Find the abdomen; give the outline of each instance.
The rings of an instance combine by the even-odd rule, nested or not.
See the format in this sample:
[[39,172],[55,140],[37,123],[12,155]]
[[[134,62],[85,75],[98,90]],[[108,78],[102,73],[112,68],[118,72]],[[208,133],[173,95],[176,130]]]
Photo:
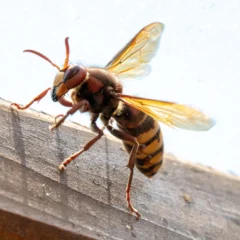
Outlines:
[[[132,136],[135,137],[142,147],[138,150],[137,155],[135,159],[135,164],[138,169],[146,176],[151,177],[156,174],[161,166],[163,161],[163,157],[164,147],[162,135],[160,127],[157,121],[156,121],[151,117],[138,110],[135,109],[125,104],[121,104],[115,115],[113,116],[116,121],[118,126],[121,130],[126,131]],[[123,141],[125,147],[128,153],[130,153],[134,143]]]

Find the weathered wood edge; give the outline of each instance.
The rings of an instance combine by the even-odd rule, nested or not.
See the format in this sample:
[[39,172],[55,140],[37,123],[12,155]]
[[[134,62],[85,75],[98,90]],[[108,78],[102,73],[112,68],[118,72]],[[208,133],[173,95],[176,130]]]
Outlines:
[[[70,221],[69,222],[58,217],[54,218],[54,215],[44,212],[40,207],[37,212],[35,207],[31,207],[26,204],[21,203],[17,200],[13,198],[13,200],[11,194],[15,191],[13,190],[8,192],[4,189],[6,191],[1,191],[0,200],[0,209],[2,212],[1,216],[9,216],[14,217],[10,214],[15,214],[16,219],[23,217],[30,221],[47,224],[46,226],[55,228],[65,232],[66,229],[66,235],[70,232],[75,237],[81,237],[87,235],[90,237],[102,239],[102,238],[117,239],[122,235],[122,239],[133,239],[137,237],[140,239],[144,239],[144,237],[149,236],[152,240],[154,236],[155,239],[190,239],[194,238],[199,239],[203,239],[204,233],[196,231],[190,231],[186,229],[186,232],[180,229],[171,229],[170,225],[166,222],[166,218],[158,217],[161,219],[160,224],[156,224],[156,218],[152,223],[150,219],[146,218],[136,222],[134,218],[127,211],[118,209],[115,202],[119,202],[118,196],[114,203],[108,201],[102,200],[100,202],[97,196],[95,201],[90,194],[90,200],[88,198],[89,196],[84,196],[85,192],[81,193],[79,198],[80,202],[85,197],[86,197],[85,202],[91,202],[97,205],[99,204],[99,209],[108,212],[108,224],[113,222],[110,221],[116,218],[116,224],[109,225],[110,228],[116,227],[115,228],[119,227],[119,233],[116,229],[109,229],[112,231],[106,232],[99,232],[95,230],[89,225],[87,225],[87,228],[82,228],[81,224]],[[29,174],[32,178],[37,176],[36,181],[42,182],[42,185],[50,186],[54,184],[56,189],[63,193],[68,191],[72,193],[76,194],[76,190],[66,180],[66,174],[59,178],[59,173],[53,169],[52,162],[49,164],[51,169],[50,169],[49,173],[43,172],[39,168],[39,166],[29,165],[30,159],[29,161],[25,159],[25,162],[13,158],[7,154],[3,151],[0,152],[1,160],[1,169],[6,170],[7,168],[12,169],[18,169],[22,174],[26,174],[25,178],[27,179]],[[0,103],[0,107],[1,111],[7,112],[11,118],[17,118],[13,121],[21,121],[26,118],[32,119],[37,122],[44,122],[44,121],[48,124],[53,121],[53,117],[46,114],[30,110],[24,111],[25,112],[14,111],[9,108],[9,103],[1,100]],[[172,162],[170,166],[178,165],[178,168],[189,168],[196,172],[204,175],[209,174],[215,177],[219,177],[225,181],[229,182],[235,186],[239,187],[239,178],[228,174],[223,174],[211,169],[205,167],[189,164],[184,163],[180,163],[167,157],[168,161]],[[72,132],[74,128],[78,131],[83,131],[88,135],[92,135],[87,129],[77,124],[71,123],[66,123],[64,127],[59,131],[65,132],[69,127]],[[236,205],[237,214],[234,218],[229,220],[235,223],[234,230],[239,231],[239,210]],[[33,201],[31,196],[32,192],[27,191],[27,192],[22,191],[20,195],[24,200],[24,196],[25,196]],[[23,150],[18,150],[16,146],[14,146],[17,149],[12,149],[15,155],[15,156],[20,155],[20,157],[25,154]],[[4,174],[1,177],[1,186],[6,183],[11,184],[11,182],[7,182],[6,177],[5,179]],[[114,142],[110,137],[108,141],[107,139],[108,144],[114,145],[118,145],[118,150],[119,148],[119,143]],[[240,232],[233,233],[229,233],[230,239],[235,239],[236,234]],[[41,196],[43,202],[48,202],[47,196]],[[122,157],[123,153],[119,150],[120,154],[115,154],[114,157]],[[148,234],[147,230],[155,230],[155,234]],[[141,175],[137,175],[137,179],[141,181],[143,179]],[[106,188],[109,188],[108,184],[115,184],[110,180],[107,184]],[[11,206],[5,207],[6,199]],[[147,191],[155,191],[156,185],[151,190],[151,188]],[[13,127],[12,131],[18,131],[20,130]],[[236,190],[236,196],[239,196],[238,188]],[[101,178],[99,178],[100,182],[95,185],[99,186],[101,183]],[[115,181],[120,182],[123,180],[120,178]],[[226,237],[226,231],[221,235]],[[101,219],[101,216],[94,216],[97,218]],[[77,180],[77,175],[72,180]],[[68,169],[69,174],[72,173],[70,169]],[[89,173],[84,171],[81,173],[87,174]],[[51,170],[53,173],[53,177],[51,177]],[[39,196],[37,196],[37,200],[39,203]],[[35,164],[40,164],[41,167],[41,163],[35,162]],[[108,200],[112,197],[108,195]],[[29,211],[33,215],[29,216]],[[85,216],[89,215],[85,212],[84,212]],[[120,207],[122,203],[121,200],[119,205]],[[53,218],[50,222],[49,217]],[[12,136],[14,137],[14,132],[12,132]],[[62,136],[58,137],[60,141]],[[33,152],[34,152],[34,149],[29,149]],[[67,208],[65,212],[63,209],[63,212],[67,213]],[[13,177],[11,180],[16,181]],[[0,124],[4,124],[3,120]],[[20,137],[24,137],[23,133]],[[2,167],[2,163],[6,164]],[[175,169],[167,169],[170,171]],[[152,209],[153,213],[156,209]],[[123,227],[119,225],[124,225],[125,229]],[[215,239],[210,237],[207,239]],[[115,196],[113,193],[115,199],[118,193]],[[162,176],[166,174],[163,172]],[[0,228],[1,232],[4,230]],[[99,155],[102,152],[98,152]],[[5,229],[7,225],[4,225]],[[54,239],[53,237],[48,239]],[[11,148],[12,146],[7,146]],[[120,224],[117,224],[118,221]],[[99,164],[98,162],[95,164]],[[10,195],[6,195],[10,193]],[[142,204],[144,205],[144,201]],[[109,216],[109,212],[111,213]],[[5,219],[5,223],[7,222]],[[141,234],[141,230],[143,231]],[[23,176],[20,177],[24,178]]]

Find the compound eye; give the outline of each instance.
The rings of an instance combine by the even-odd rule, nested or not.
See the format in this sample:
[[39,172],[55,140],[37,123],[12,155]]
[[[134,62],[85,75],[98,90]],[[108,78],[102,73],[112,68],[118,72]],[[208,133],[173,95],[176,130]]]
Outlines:
[[73,78],[79,71],[81,68],[77,65],[75,66],[74,66],[66,70],[65,74],[64,72],[63,83],[65,83],[69,80]]

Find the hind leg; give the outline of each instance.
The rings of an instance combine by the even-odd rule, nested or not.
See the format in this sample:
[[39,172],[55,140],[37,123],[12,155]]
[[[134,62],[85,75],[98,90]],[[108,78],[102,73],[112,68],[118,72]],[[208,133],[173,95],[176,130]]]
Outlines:
[[138,219],[139,219],[141,215],[140,214],[133,206],[131,202],[130,193],[133,176],[134,171],[135,161],[136,156],[139,146],[139,144],[136,138],[130,135],[126,132],[122,130],[119,130],[114,128],[110,125],[108,125],[107,128],[111,134],[120,139],[124,141],[128,141],[133,143],[134,144],[129,156],[129,159],[127,167],[130,169],[130,173],[127,186],[126,189],[126,198],[128,205],[129,209],[136,214],[137,218]]

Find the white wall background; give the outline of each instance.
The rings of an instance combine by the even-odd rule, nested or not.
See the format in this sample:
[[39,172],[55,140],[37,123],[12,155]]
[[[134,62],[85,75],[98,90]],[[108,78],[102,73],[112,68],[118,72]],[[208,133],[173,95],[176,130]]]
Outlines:
[[[113,56],[120,49],[144,26],[154,21],[159,21],[165,23],[165,30],[162,37],[159,51],[152,62],[152,73],[144,80],[124,81],[125,92],[129,94],[189,104],[203,110],[215,118],[217,123],[215,127],[208,132],[203,133],[180,130],[173,130],[163,126],[166,150],[178,158],[211,166],[222,171],[240,174],[240,152],[239,148],[240,128],[240,99],[239,95],[240,87],[240,0],[150,0],[146,1],[130,0],[101,1],[59,0],[44,0],[40,1],[22,0],[8,0],[1,4],[0,13],[0,29],[1,33],[0,56],[0,84],[0,97],[12,101],[25,104],[44,89],[52,85],[56,69],[42,59],[30,54],[23,54],[22,50],[29,48],[37,50],[45,54],[59,66],[63,63],[65,55],[64,40],[66,36],[70,36],[71,60],[80,62],[87,65],[104,66]],[[49,95],[38,104],[31,107],[55,115],[67,111],[57,103],[53,103]],[[76,114],[72,119],[84,125],[89,125],[88,115]]]

